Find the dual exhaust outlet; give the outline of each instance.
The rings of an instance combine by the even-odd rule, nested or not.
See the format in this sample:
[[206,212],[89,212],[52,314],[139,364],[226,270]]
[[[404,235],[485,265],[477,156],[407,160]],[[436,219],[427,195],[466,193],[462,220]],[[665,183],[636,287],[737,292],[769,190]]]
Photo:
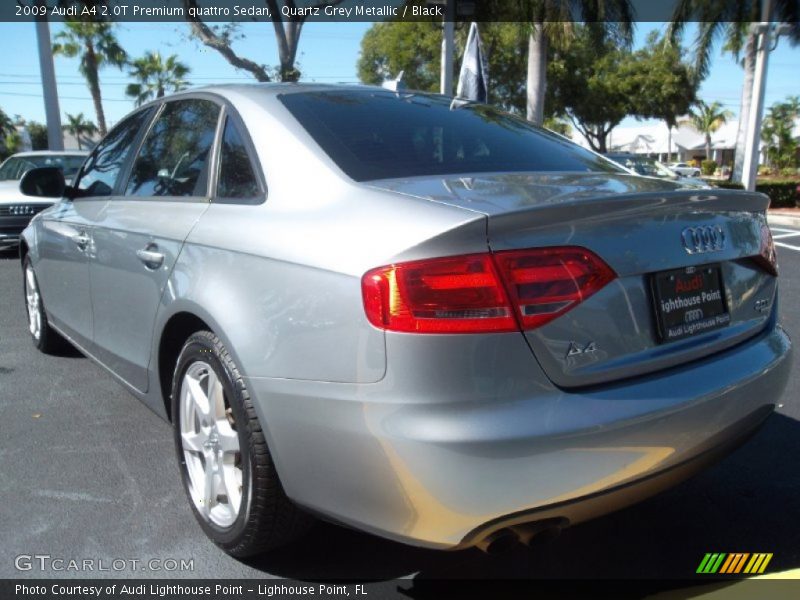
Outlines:
[[556,539],[569,522],[565,517],[512,525],[494,531],[477,542],[475,546],[487,554],[502,554],[522,545],[529,547]]

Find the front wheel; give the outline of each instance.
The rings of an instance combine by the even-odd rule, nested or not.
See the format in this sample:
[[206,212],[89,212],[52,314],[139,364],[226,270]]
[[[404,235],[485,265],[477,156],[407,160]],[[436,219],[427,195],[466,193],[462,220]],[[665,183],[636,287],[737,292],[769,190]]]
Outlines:
[[23,262],[23,271],[24,279],[23,283],[28,325],[28,329],[36,348],[45,353],[51,353],[60,349],[64,343],[63,339],[50,325],[44,307],[35,273],[29,256],[26,256]]
[[311,518],[297,508],[286,496],[281,485],[260,424],[244,381],[222,342],[211,332],[201,331],[189,337],[179,356],[172,383],[172,408],[176,449],[184,486],[194,514],[208,537],[229,554],[239,557],[250,556],[288,543],[304,532],[311,522]]

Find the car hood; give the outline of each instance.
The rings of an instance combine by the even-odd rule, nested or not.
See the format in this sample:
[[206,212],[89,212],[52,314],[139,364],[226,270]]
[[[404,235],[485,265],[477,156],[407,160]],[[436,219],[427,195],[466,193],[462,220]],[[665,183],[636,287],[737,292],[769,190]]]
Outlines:
[[33,197],[24,195],[19,188],[20,180],[8,180],[6,181],[0,181],[0,205],[15,204],[23,202],[27,204],[32,204],[48,206],[54,203],[53,199]]
[[681,183],[633,175],[610,173],[504,173],[457,176],[436,176],[372,181],[368,185],[380,189],[424,198],[491,215],[503,214],[541,207],[611,196],[665,192],[690,188]]

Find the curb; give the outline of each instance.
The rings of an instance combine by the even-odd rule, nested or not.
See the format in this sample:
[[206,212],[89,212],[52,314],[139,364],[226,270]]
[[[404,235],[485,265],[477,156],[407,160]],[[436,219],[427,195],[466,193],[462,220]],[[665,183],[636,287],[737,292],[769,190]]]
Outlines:
[[784,214],[779,214],[767,213],[767,219],[769,224],[778,225],[782,225],[796,227],[800,228],[800,216],[796,216]]

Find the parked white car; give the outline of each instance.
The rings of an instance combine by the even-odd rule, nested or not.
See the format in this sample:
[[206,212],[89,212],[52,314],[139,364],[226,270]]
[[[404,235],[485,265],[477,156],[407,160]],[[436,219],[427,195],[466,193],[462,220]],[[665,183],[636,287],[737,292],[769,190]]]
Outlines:
[[701,173],[700,169],[687,163],[679,162],[677,163],[672,163],[668,165],[670,169],[674,171],[680,175],[684,177],[699,177]]
[[0,249],[16,246],[19,241],[19,235],[34,215],[53,204],[53,200],[24,196],[19,189],[19,183],[24,174],[31,169],[42,167],[56,167],[62,170],[65,179],[70,182],[89,153],[85,151],[33,151],[14,154],[0,164]]

